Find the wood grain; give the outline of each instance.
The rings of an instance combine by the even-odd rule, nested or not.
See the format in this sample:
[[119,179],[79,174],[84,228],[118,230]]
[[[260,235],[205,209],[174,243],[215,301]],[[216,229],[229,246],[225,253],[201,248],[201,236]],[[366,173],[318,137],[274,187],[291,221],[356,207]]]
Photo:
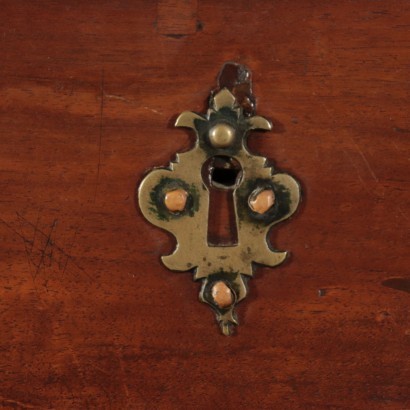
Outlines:
[[[0,16],[0,193],[0,407],[9,409],[410,409],[409,230],[409,135],[410,4],[405,1],[224,1],[190,2],[180,20],[176,11],[174,24],[160,13],[162,27],[187,28],[179,37],[158,29],[158,4],[150,1],[2,1]],[[199,287],[187,274],[172,274],[161,265],[158,257],[173,250],[174,240],[144,220],[135,205],[135,189],[146,169],[167,164],[175,152],[188,149],[193,140],[186,131],[171,128],[176,115],[185,110],[203,111],[221,65],[230,59],[247,65],[252,69],[259,114],[275,119],[275,132],[252,137],[251,148],[272,158],[278,167],[296,176],[303,184],[303,206],[295,217],[271,232],[275,248],[292,250],[292,259],[277,269],[260,268],[250,284],[250,296],[238,307],[241,324],[234,338],[220,336],[211,311],[197,300]]]

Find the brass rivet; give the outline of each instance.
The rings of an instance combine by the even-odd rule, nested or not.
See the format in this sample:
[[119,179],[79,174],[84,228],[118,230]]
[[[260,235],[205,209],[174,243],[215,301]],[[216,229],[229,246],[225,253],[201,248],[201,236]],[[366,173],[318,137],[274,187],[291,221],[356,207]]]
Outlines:
[[249,204],[250,208],[255,212],[261,214],[265,213],[267,211],[272,207],[275,202],[275,195],[272,189],[266,189],[261,191],[260,191],[250,197]]
[[218,281],[213,285],[212,290],[212,297],[215,303],[221,308],[226,308],[232,305],[234,298],[233,294],[230,288],[222,281]]
[[174,212],[183,211],[185,208],[186,203],[188,195],[188,193],[183,189],[176,189],[166,193],[164,202],[166,207],[169,211]]
[[221,123],[216,125],[210,129],[209,134],[209,139],[212,146],[216,148],[221,148],[230,146],[233,142],[235,137],[235,129],[230,126],[226,124]]

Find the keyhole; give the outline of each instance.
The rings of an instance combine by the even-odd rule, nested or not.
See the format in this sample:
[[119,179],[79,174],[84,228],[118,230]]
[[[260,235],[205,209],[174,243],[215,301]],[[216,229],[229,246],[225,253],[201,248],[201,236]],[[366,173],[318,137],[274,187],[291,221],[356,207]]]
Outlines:
[[209,190],[210,197],[208,223],[208,234],[207,238],[209,246],[235,246],[238,242],[238,235],[235,216],[233,192],[235,188],[239,185],[242,175],[242,170],[241,166],[237,160],[231,157],[225,156],[214,156],[205,162],[202,171],[203,179]]

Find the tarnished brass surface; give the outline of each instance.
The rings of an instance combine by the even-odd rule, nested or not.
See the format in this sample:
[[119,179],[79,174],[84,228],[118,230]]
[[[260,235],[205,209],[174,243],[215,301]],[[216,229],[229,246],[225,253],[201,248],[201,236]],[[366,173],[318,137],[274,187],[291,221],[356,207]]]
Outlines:
[[[294,213],[300,200],[300,189],[296,180],[288,174],[274,172],[273,167],[267,165],[266,158],[252,154],[247,148],[246,139],[249,131],[257,129],[271,130],[271,122],[260,116],[244,117],[242,108],[235,97],[228,89],[224,88],[211,97],[208,111],[205,115],[186,111],[177,118],[175,126],[192,128],[197,138],[192,151],[176,154],[176,160],[170,164],[168,168],[157,168],[150,172],[141,182],[138,192],[139,205],[145,218],[153,224],[170,232],[175,236],[177,243],[175,251],[170,255],[162,256],[162,261],[169,269],[177,271],[193,271],[194,279],[203,281],[199,299],[212,306],[223,333],[227,335],[231,333],[233,324],[237,324],[235,305],[247,295],[246,279],[253,275],[253,264],[256,263],[273,267],[283,262],[288,252],[271,249],[267,241],[267,235],[271,227]],[[240,164],[242,174],[233,188],[235,215],[239,242],[234,246],[213,246],[208,243],[209,190],[203,180],[202,169],[205,162],[214,156],[224,156],[236,161]],[[164,203],[168,193],[180,190],[187,192],[186,204],[181,211],[170,211]],[[255,199],[255,193],[273,191],[273,198],[265,208],[254,211],[250,205]],[[217,283],[226,285],[226,290],[232,291],[232,303],[215,303],[215,287]]]

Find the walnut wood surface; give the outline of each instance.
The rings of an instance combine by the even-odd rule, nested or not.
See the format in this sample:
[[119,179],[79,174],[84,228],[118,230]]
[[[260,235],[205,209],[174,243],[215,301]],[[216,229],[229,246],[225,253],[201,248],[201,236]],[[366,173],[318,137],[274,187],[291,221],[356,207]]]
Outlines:
[[[8,1],[0,2],[0,173],[0,407],[17,409],[410,409],[409,179],[410,5],[408,1],[187,1]],[[188,149],[193,140],[189,133],[171,126],[177,114],[185,110],[202,111],[222,63],[230,59],[247,65],[252,70],[259,114],[275,119],[275,133],[255,134],[249,146],[274,160],[277,167],[291,173],[302,182],[305,199],[297,215],[271,232],[275,248],[292,251],[292,257],[278,269],[259,268],[250,285],[250,296],[238,307],[241,324],[235,337],[221,336],[209,308],[198,302],[199,285],[188,274],[169,273],[160,263],[159,257],[172,251],[175,241],[143,219],[135,204],[135,187],[148,167],[166,165],[176,152]]]

